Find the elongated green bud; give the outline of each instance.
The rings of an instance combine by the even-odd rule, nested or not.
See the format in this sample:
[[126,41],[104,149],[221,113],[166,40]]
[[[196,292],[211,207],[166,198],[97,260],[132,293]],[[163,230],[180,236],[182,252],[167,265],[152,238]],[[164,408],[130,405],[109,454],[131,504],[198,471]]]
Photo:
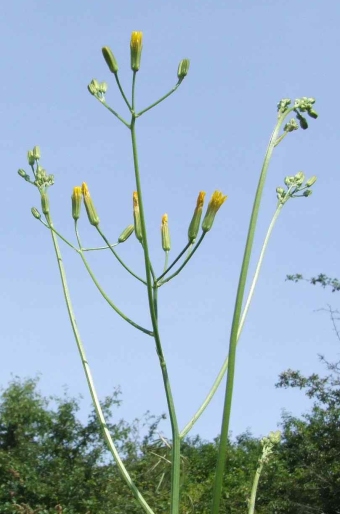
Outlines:
[[118,72],[118,64],[116,59],[110,48],[106,46],[102,48],[102,53],[105,60],[111,72],[115,74]]
[[136,72],[139,70],[140,66],[142,47],[143,33],[138,31],[133,31],[131,37],[130,43],[131,59],[131,69]]
[[35,160],[39,160],[41,158],[41,154],[39,146],[34,146],[32,153],[33,153],[33,156]]
[[134,225],[131,224],[127,226],[120,235],[118,239],[118,243],[122,243],[126,241],[131,235],[134,231]]
[[316,176],[312,176],[311,178],[306,181],[305,186],[309,188],[310,187],[316,182],[317,178]]
[[71,197],[72,203],[72,216],[75,221],[79,220],[81,210],[82,196],[82,187],[78,186],[77,186],[73,188],[73,192]]
[[33,154],[33,151],[31,150],[30,149],[27,153],[27,157],[29,165],[32,166],[35,162],[35,158]]
[[162,218],[161,230],[162,246],[163,250],[166,252],[170,251],[171,247],[170,235],[169,231],[168,222],[168,215],[164,214]]
[[138,193],[134,191],[133,196],[133,206],[134,226],[135,234],[137,239],[142,243],[142,236],[141,223],[139,206]]
[[88,217],[90,224],[94,226],[98,226],[100,221],[97,212],[95,208],[91,197],[86,183],[84,182],[82,185],[82,192],[85,206]]
[[190,60],[188,59],[182,59],[179,64],[177,74],[178,78],[182,81],[188,73],[190,65]]
[[202,228],[203,232],[207,232],[211,229],[217,212],[221,206],[228,197],[219,191],[215,191],[212,196],[209,203],[205,216],[202,223]]
[[188,236],[189,242],[194,243],[195,240],[197,236],[200,226],[201,219],[203,206],[206,193],[202,191],[198,195],[196,207],[191,221],[189,227],[188,232]]
[[32,215],[37,219],[41,219],[41,215],[37,208],[33,207],[32,206],[31,211]]
[[27,181],[31,180],[30,179],[30,177],[23,169],[19,169],[18,172],[19,175]]
[[45,214],[43,215],[48,215],[49,213],[49,200],[48,195],[46,192],[42,192],[41,195],[41,202],[42,212]]

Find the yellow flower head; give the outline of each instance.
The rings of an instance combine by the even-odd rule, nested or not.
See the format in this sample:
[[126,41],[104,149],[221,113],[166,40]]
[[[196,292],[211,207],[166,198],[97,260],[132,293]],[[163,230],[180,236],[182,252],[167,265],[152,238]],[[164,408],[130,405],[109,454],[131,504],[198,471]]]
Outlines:
[[143,239],[142,234],[141,222],[139,204],[138,195],[137,191],[133,192],[133,207],[134,227],[136,237],[141,244]]
[[202,228],[203,232],[207,232],[211,229],[217,212],[228,197],[220,191],[214,191],[214,192],[209,202],[207,210],[202,224]]
[[86,183],[84,182],[83,181],[81,188],[82,194],[84,197],[87,196],[89,197],[90,195],[88,187]]
[[204,191],[200,191],[197,199],[197,203],[196,208],[198,209],[202,209],[203,207],[205,197],[206,193]]
[[215,191],[213,194],[209,203],[209,207],[211,204],[211,208],[212,208],[217,211],[225,201],[227,199],[227,195],[223,195],[223,193],[219,191]]
[[168,215],[165,213],[162,217],[161,231],[162,241],[162,247],[165,252],[166,252],[170,251],[171,247],[170,235],[169,231],[168,222]]
[[89,191],[87,184],[83,181],[82,188],[82,193],[86,210],[88,217],[90,223],[94,226],[98,226],[100,221],[99,217],[96,210],[91,197]]
[[140,66],[141,55],[142,51],[142,47],[143,33],[139,31],[134,31],[131,35],[130,45],[131,55],[131,69],[135,72],[139,70]]
[[75,221],[79,219],[80,215],[82,196],[82,187],[76,185],[73,189],[73,193],[71,198],[72,202],[72,214],[73,218]]

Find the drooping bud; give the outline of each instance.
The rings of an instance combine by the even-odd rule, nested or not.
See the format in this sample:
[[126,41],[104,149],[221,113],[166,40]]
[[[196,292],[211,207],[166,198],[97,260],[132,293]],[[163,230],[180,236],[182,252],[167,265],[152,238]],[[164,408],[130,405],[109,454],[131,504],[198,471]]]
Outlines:
[[195,210],[191,221],[189,227],[188,232],[188,236],[189,242],[194,243],[198,233],[200,225],[205,196],[206,194],[205,192],[201,191],[198,196]]
[[188,59],[182,59],[179,64],[177,74],[179,80],[182,81],[188,73],[190,65],[190,60]]
[[312,176],[311,178],[306,181],[305,185],[308,189],[310,187],[316,182],[317,178],[316,176]]
[[318,114],[315,110],[311,109],[310,109],[307,111],[309,116],[315,119],[318,118]]
[[303,192],[303,196],[307,197],[311,195],[312,195],[312,193],[313,191],[309,189],[308,189]]
[[140,66],[142,47],[143,33],[139,31],[134,31],[131,35],[130,45],[131,57],[131,69],[136,72],[139,70]]
[[83,198],[89,221],[93,226],[98,226],[100,221],[97,212],[95,208],[91,197],[86,183],[84,182],[82,185],[82,192]]
[[49,213],[49,200],[48,196],[46,192],[42,192],[41,195],[41,203],[42,211],[44,215],[48,215]]
[[296,112],[296,116],[299,122],[300,126],[303,130],[306,130],[308,128],[308,124],[306,118],[301,115],[300,113]]
[[215,191],[210,199],[206,213],[202,223],[202,228],[203,232],[209,231],[212,227],[216,214],[221,206],[228,197],[219,191]]
[[118,72],[118,64],[116,59],[110,48],[106,46],[102,48],[102,53],[105,60],[111,72],[115,74]]
[[135,192],[133,194],[133,208],[134,224],[135,234],[137,239],[142,243],[142,235],[141,222],[139,205],[138,194],[139,193]]
[[134,231],[134,225],[131,224],[127,226],[120,235],[118,239],[118,243],[122,243],[126,241],[131,235]]
[[41,219],[41,215],[37,208],[33,207],[32,206],[31,211],[32,215],[37,219]]
[[82,194],[82,187],[80,186],[76,186],[73,188],[73,192],[71,197],[72,203],[72,216],[75,221],[79,220],[81,210]]
[[27,181],[30,181],[30,177],[23,169],[19,169],[18,172],[19,175]]
[[165,252],[166,252],[170,251],[171,247],[170,235],[169,231],[168,222],[168,215],[164,214],[162,217],[161,229],[162,247]]

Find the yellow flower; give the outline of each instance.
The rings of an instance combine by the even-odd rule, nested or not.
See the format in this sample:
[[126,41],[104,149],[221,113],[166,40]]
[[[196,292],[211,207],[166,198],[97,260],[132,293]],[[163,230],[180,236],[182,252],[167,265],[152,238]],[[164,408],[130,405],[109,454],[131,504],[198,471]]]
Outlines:
[[76,221],[79,219],[80,215],[82,196],[82,188],[79,186],[75,186],[73,189],[73,193],[71,197],[72,203],[72,215],[74,220]]
[[162,247],[165,252],[166,252],[170,251],[171,247],[170,236],[168,224],[168,215],[164,214],[162,217],[161,231],[162,241]]
[[219,191],[215,191],[212,196],[208,205],[208,207],[202,224],[202,228],[203,232],[207,232],[211,229],[217,212],[228,197]]
[[139,70],[140,66],[141,55],[142,51],[142,47],[143,33],[139,31],[133,31],[131,37],[130,45],[131,55],[131,69],[135,72]]
[[98,226],[100,221],[99,217],[95,208],[91,197],[89,191],[87,184],[83,181],[82,187],[82,191],[84,202],[88,217],[90,223],[94,226]]
[[133,194],[133,210],[134,222],[135,234],[138,240],[142,243],[142,235],[141,222],[139,206],[138,193],[135,191]]

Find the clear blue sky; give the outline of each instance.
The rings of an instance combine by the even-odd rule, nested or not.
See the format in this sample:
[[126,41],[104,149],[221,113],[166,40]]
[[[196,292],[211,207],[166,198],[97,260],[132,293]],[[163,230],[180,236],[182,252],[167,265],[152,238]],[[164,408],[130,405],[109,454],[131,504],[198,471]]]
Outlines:
[[[276,120],[276,104],[283,97],[315,96],[319,120],[310,122],[310,129],[293,133],[275,151],[266,188],[255,246],[256,256],[276,203],[275,189],[286,176],[301,171],[318,177],[312,197],[288,202],[275,229],[238,352],[234,402],[231,425],[234,436],[250,427],[256,436],[276,429],[282,407],[298,415],[309,405],[301,393],[276,390],[274,385],[280,372],[290,367],[308,373],[321,370],[316,353],[323,353],[331,360],[337,358],[339,347],[327,315],[313,311],[338,301],[329,291],[284,282],[287,273],[302,272],[308,277],[322,272],[339,277],[338,208],[339,204],[338,111],[339,79],[338,64],[340,5],[337,1],[243,0],[237,2],[173,0],[169,3],[155,0],[110,2],[106,0],[88,1],[13,0],[4,4],[0,20],[1,62],[1,156],[3,172],[1,222],[1,346],[0,383],[5,387],[12,374],[24,377],[42,373],[40,386],[43,394],[61,394],[65,384],[71,395],[84,394],[82,416],[91,405],[64,304],[57,267],[48,231],[30,215],[30,208],[39,204],[38,193],[17,176],[17,168],[27,168],[26,151],[37,144],[42,148],[42,164],[57,180],[50,192],[52,214],[57,228],[69,238],[74,239],[70,205],[72,187],[87,181],[101,218],[103,230],[112,241],[131,220],[131,196],[134,184],[129,135],[124,127],[88,93],[87,85],[93,77],[109,82],[107,102],[124,114],[124,106],[101,54],[101,46],[110,45],[119,61],[122,84],[130,88],[129,45],[131,30],[144,31],[142,66],[138,76],[137,104],[141,109],[169,90],[175,84],[178,61],[186,56],[191,59],[190,73],[174,96],[141,118],[138,129],[141,168],[152,257],[156,270],[164,265],[158,229],[163,212],[168,212],[174,256],[182,249],[198,191],[220,189],[229,196],[199,252],[178,278],[160,291],[160,325],[181,427],[187,422],[206,394],[226,354],[235,294],[253,196],[267,142]],[[167,410],[153,341],[116,316],[97,293],[75,253],[62,246],[77,317],[99,393],[102,398],[120,384],[124,403],[117,416],[130,420],[148,410],[157,415]],[[131,279],[108,254],[91,255],[92,266],[116,304],[139,323],[149,326],[146,297],[142,286]],[[193,432],[211,439],[219,433],[223,399],[222,388]],[[142,273],[143,264],[140,246],[132,238],[121,249],[126,262]],[[102,244],[83,216],[80,226],[83,241],[87,246]]]

